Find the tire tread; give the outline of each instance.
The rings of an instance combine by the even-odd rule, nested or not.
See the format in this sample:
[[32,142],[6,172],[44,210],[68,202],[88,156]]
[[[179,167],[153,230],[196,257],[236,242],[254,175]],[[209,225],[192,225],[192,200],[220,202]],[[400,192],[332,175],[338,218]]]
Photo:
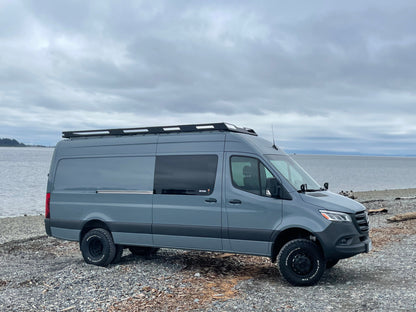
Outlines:
[[[322,253],[317,245],[313,242],[307,239],[295,239],[286,243],[281,249],[278,256],[277,261],[278,266],[280,274],[286,281],[295,286],[308,286],[315,285],[320,279],[325,270],[326,266]],[[312,279],[306,280],[302,280],[296,277],[295,274],[290,272],[288,268],[284,264],[285,262],[283,258],[288,250],[294,249],[292,248],[313,248],[316,254],[318,262],[320,260],[320,266],[317,270],[315,274]]]
[[[104,267],[109,265],[114,259],[116,255],[116,247],[113,241],[112,236],[110,232],[103,228],[93,228],[86,233],[83,237],[80,245],[81,249],[85,262],[99,266],[103,266]],[[108,255],[101,261],[97,262],[93,262],[88,259],[88,245],[87,238],[92,235],[96,235],[100,236],[105,239],[108,249]]]

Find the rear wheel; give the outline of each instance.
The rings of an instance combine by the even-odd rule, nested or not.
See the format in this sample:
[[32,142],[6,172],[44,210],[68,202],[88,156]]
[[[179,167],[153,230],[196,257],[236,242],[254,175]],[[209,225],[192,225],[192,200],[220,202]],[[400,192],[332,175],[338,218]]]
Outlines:
[[111,236],[110,232],[102,228],[96,228],[87,232],[84,236],[81,241],[80,248],[85,262],[99,266],[107,266],[112,262],[115,257],[116,253],[116,247]]
[[291,284],[297,286],[308,286],[316,284],[320,279],[325,270],[325,262],[320,249],[314,242],[306,239],[295,239],[285,244],[280,251],[278,258],[278,264],[281,275]]

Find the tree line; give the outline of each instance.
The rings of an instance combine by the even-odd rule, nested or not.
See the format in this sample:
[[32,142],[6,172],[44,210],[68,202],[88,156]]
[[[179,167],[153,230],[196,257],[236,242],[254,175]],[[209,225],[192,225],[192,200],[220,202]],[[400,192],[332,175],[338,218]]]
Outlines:
[[20,147],[22,147],[26,146],[25,144],[21,143],[14,139],[4,138],[0,138],[0,146]]

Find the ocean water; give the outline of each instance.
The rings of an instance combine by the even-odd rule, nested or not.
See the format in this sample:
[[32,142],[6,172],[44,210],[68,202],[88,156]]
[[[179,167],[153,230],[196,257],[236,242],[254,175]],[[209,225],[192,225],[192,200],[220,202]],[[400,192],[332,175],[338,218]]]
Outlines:
[[416,157],[396,157],[362,156],[345,156],[323,155],[290,155],[321,185],[328,181],[330,191],[337,192],[342,190],[347,191],[364,191],[393,189],[416,188]]
[[[292,157],[319,183],[329,182],[331,192],[337,192],[344,190],[360,191],[409,188],[416,188],[416,158],[398,157],[348,156],[318,155],[293,155]],[[0,217],[43,214],[44,210],[47,176],[54,148],[18,148],[0,147]]]
[[45,199],[47,179],[50,163],[54,149],[50,148],[22,147],[0,147],[0,217],[28,215],[34,215],[44,213]]

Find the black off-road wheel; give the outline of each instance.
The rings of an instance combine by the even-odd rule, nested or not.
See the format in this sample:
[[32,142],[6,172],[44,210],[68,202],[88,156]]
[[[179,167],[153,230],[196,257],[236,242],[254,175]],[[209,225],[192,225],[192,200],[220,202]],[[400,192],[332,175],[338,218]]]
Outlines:
[[87,232],[84,236],[81,241],[80,248],[85,262],[91,264],[99,266],[106,266],[110,264],[114,259],[116,254],[116,247],[113,241],[111,234],[106,230],[102,228],[96,228]]
[[310,286],[316,284],[320,279],[325,270],[326,266],[321,250],[314,242],[306,239],[295,239],[285,244],[280,251],[278,258],[278,265],[280,273],[286,280],[286,281],[295,286]]

